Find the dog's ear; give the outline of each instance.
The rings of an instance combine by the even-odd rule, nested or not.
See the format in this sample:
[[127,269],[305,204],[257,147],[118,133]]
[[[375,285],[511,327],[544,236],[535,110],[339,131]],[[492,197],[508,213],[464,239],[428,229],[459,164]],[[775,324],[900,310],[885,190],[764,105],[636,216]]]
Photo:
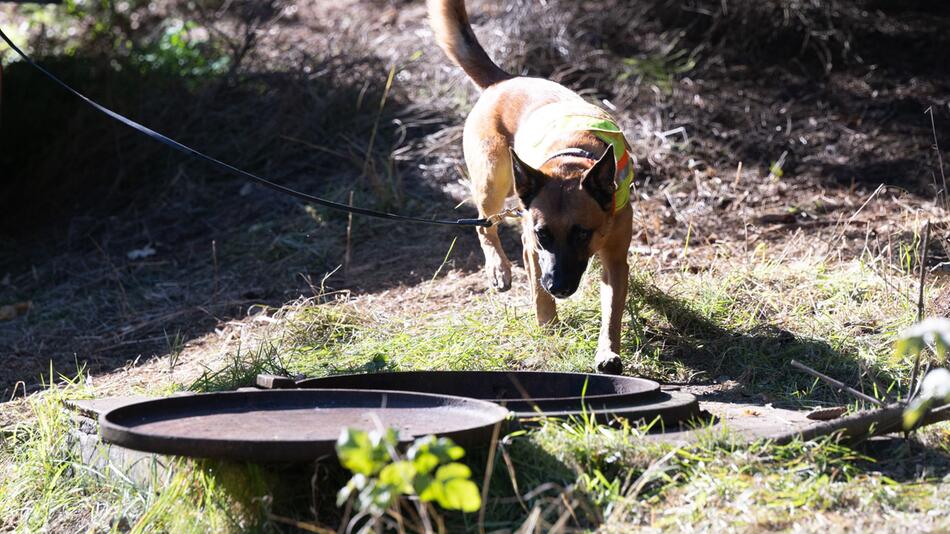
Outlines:
[[527,209],[533,199],[544,184],[546,179],[543,173],[531,167],[525,163],[518,157],[513,148],[509,147],[512,164],[513,175],[515,188],[517,195],[521,201],[523,208]]
[[614,148],[609,144],[607,149],[601,157],[585,174],[581,181],[581,189],[585,191],[606,211],[611,211],[615,191],[617,187],[615,182],[616,166],[614,155]]

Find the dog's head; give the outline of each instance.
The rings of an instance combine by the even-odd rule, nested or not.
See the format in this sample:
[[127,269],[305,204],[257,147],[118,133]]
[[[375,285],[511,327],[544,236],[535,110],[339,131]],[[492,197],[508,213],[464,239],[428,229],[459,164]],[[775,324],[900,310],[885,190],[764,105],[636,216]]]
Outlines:
[[516,193],[525,211],[524,230],[528,235],[525,243],[537,250],[541,272],[541,285],[554,297],[565,298],[573,294],[578,288],[591,256],[604,245],[612,218],[616,168],[613,147],[609,145],[606,151],[592,166],[589,159],[572,157],[549,161],[537,169],[529,167],[511,150]]

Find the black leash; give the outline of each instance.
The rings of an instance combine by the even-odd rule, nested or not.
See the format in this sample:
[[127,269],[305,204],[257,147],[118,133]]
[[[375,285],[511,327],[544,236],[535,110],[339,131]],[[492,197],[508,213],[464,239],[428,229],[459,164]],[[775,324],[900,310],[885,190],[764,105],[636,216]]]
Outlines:
[[25,61],[70,93],[81,99],[98,111],[123,124],[151,138],[187,155],[207,162],[230,173],[249,179],[273,190],[316,204],[332,209],[366,216],[399,221],[441,225],[491,227],[494,223],[493,218],[448,220],[428,219],[382,212],[343,204],[314,196],[289,188],[230,165],[187,146],[107,108],[88,98],[36,63],[11,41],[9,37],[0,28],[0,38]]

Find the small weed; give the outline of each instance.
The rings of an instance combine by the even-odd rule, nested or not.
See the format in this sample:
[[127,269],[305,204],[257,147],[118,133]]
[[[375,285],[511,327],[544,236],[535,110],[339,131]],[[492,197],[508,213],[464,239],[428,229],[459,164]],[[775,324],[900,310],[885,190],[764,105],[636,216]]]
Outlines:
[[178,362],[184,347],[185,340],[180,330],[176,330],[175,334],[171,338],[165,330],[164,332],[167,349],[168,365],[169,371],[173,371]]
[[242,387],[248,387],[254,385],[257,374],[272,374],[285,375],[290,374],[281,363],[276,346],[269,343],[264,343],[257,347],[252,349],[240,347],[227,355],[225,365],[215,370],[207,369],[187,387],[188,390],[202,392],[233,390]]

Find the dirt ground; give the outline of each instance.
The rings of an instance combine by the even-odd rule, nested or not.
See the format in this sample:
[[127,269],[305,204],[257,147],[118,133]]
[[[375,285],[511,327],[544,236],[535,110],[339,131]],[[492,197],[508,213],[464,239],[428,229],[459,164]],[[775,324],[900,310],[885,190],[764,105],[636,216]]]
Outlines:
[[[927,219],[943,221],[946,193],[934,139],[950,145],[950,72],[947,61],[950,9],[938,3],[869,1],[816,7],[798,20],[776,18],[782,7],[718,10],[719,2],[700,2],[688,10],[646,1],[613,18],[560,2],[470,3],[474,24],[493,55],[510,71],[549,76],[577,88],[615,110],[634,144],[638,162],[635,250],[645,269],[699,269],[760,246],[781,258],[818,250],[832,260],[881,255],[898,265],[913,247],[915,230]],[[6,155],[4,173],[24,181],[42,171],[69,185],[71,168],[80,180],[117,171],[126,181],[100,196],[87,191],[70,202],[28,197],[29,188],[11,189],[5,197],[5,220],[0,259],[0,304],[31,302],[29,312],[0,324],[0,395],[8,400],[37,390],[50,370],[69,376],[80,368],[117,389],[147,380],[174,353],[179,373],[195,375],[250,331],[268,322],[266,310],[297,298],[343,290],[381,313],[409,313],[418,308],[451,310],[486,292],[480,273],[481,259],[473,232],[355,218],[349,232],[346,218],[217,174],[98,120],[73,103],[67,125],[106,134],[112,141],[93,145],[92,153],[107,158],[78,158],[81,148],[64,151],[64,161],[35,164],[39,154]],[[234,141],[229,148],[218,140],[210,147],[289,185],[343,201],[355,189],[354,202],[409,214],[446,217],[474,215],[459,179],[461,122],[475,92],[432,44],[421,2],[348,1],[274,5],[277,14],[261,27],[240,72],[261,90],[249,95],[232,84],[191,94],[184,126],[158,101],[138,107],[138,118],[184,135],[198,147],[218,130]],[[281,109],[282,102],[322,87],[299,65],[332,65],[348,48],[365,55],[358,71],[373,88],[384,83],[390,64],[399,68],[384,115],[385,153],[376,172],[366,173],[366,161],[327,163],[325,151],[351,156],[366,147],[366,123],[353,133],[316,130]],[[18,64],[5,72],[6,105],[38,82]],[[947,258],[945,227],[935,224],[929,263],[938,277]],[[86,142],[81,130],[51,133],[53,148]],[[4,135],[13,137],[22,117],[13,109],[4,118]],[[517,231],[504,231],[510,257],[519,259]],[[523,306],[522,291],[498,296]],[[23,20],[6,7],[0,21]],[[439,280],[429,282],[452,247]],[[371,118],[376,102],[361,111]],[[245,117],[255,105],[264,112]]]

